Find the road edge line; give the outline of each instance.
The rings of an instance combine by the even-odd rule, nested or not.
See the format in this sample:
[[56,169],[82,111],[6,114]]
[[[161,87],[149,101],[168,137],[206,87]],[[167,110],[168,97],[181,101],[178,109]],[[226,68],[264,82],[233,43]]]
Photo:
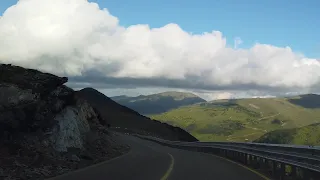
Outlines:
[[[265,180],[271,180],[273,179],[269,178],[266,176],[252,169],[251,168],[236,162],[226,158],[216,155],[209,153],[207,153],[199,151],[194,151],[192,152],[197,152],[210,155],[214,157],[220,158],[227,161],[235,164],[246,169],[259,176]],[[158,142],[155,142],[155,143],[165,146],[175,149],[179,149],[180,148],[172,147],[168,146],[168,144],[164,145],[161,143],[157,141]],[[181,149],[179,150],[191,151],[193,150]],[[145,140],[153,142],[155,141],[153,141],[149,139],[144,139]],[[152,149],[151,147],[147,146],[148,147]],[[137,138],[143,139],[139,137]],[[162,179],[160,180],[164,180],[166,179]]]
[[208,154],[214,157],[216,157],[227,161],[235,164],[248,170],[263,178],[265,180],[271,180],[271,179],[264,175],[260,173],[253,169],[250,169],[252,168],[246,166],[239,163],[223,157],[212,154],[206,153],[203,154]]
[[174,161],[174,157],[169,153],[167,153],[170,157],[171,158],[171,162],[169,167],[165,174],[164,174],[160,180],[167,180],[171,173],[173,169],[175,160]]

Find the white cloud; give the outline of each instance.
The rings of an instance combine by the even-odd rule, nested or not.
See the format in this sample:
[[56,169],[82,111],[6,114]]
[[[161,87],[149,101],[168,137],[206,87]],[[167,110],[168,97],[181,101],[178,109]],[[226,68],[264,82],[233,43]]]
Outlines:
[[125,28],[118,24],[118,18],[111,15],[107,9],[100,9],[96,3],[90,3],[85,0],[20,0],[16,5],[7,9],[0,20],[0,63],[11,63],[34,68],[61,75],[80,76],[89,71],[95,71],[101,73],[106,77],[127,78],[163,78],[172,79],[194,83],[199,82],[205,85],[228,86],[253,84],[264,87],[277,88],[281,87],[307,89],[314,86],[319,82],[320,72],[320,62],[315,59],[310,59],[294,52],[288,47],[279,47],[263,44],[255,44],[251,49],[237,49],[242,42],[240,38],[235,39],[235,50],[226,46],[226,39],[219,30],[200,34],[192,34],[183,30],[176,24],[171,24],[158,28],[151,28],[147,25],[139,24]]

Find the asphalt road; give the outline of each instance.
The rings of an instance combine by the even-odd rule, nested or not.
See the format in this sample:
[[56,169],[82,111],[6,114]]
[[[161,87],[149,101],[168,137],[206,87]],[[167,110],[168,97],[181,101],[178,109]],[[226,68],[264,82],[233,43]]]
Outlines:
[[136,180],[206,180],[261,180],[265,178],[237,164],[221,158],[208,154],[177,149],[172,148],[160,145],[156,143],[130,136],[120,135],[117,137],[131,146],[130,152],[124,155],[104,163],[96,165],[83,169],[60,176],[53,178],[55,180]]

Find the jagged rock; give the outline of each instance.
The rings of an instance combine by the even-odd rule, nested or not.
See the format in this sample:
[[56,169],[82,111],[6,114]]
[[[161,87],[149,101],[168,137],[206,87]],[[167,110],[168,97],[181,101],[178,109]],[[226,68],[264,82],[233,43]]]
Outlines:
[[81,159],[90,160],[94,160],[94,157],[87,151],[82,151],[79,155],[79,156]]
[[[75,91],[63,84],[67,82],[67,78],[53,75],[30,69],[26,69],[16,66],[0,64],[0,167],[8,167],[10,168],[0,169],[0,175],[4,174],[13,179],[42,179],[72,170],[84,165],[101,161],[105,158],[111,158],[127,151],[128,148],[110,140],[112,137],[108,134],[100,115],[91,106],[87,101],[76,95]],[[96,135],[94,141],[88,141],[87,134],[94,133]],[[121,151],[113,152],[113,146],[119,147],[123,147]],[[79,157],[86,159],[85,164],[81,161]],[[73,148],[78,150],[74,152],[68,151]],[[71,159],[65,155],[72,153]]]
[[83,135],[91,130],[90,126],[94,126],[99,124],[99,121],[97,115],[91,106],[85,101],[79,98],[74,106],[68,106],[61,112],[55,116],[55,119],[58,123],[53,127],[52,134],[50,138],[52,142],[54,148],[58,151],[64,152],[71,147],[83,149]]
[[85,120],[86,115],[81,113],[81,110],[79,113],[79,110],[73,107],[67,107],[59,114],[55,117],[55,120],[59,122],[58,123],[53,129],[53,133],[51,137],[51,139],[53,146],[57,151],[62,151],[60,152],[67,151],[68,147],[83,148],[83,142],[81,134],[90,131],[90,127],[88,122],[86,118]]
[[0,65],[0,126],[3,126],[2,129],[12,132],[13,131],[36,131],[40,128],[46,129],[51,127],[55,124],[54,119],[55,115],[61,111],[68,104],[72,104],[74,92],[73,90],[63,85],[63,84],[67,82],[67,78],[56,76],[38,71],[10,65]]
[[68,81],[68,77],[60,77],[50,74],[31,69],[26,69],[21,67],[3,64],[0,64],[0,82],[4,83],[8,83],[17,85],[19,88],[24,89],[31,89],[32,91],[33,92],[43,94],[49,92],[57,87],[62,85]]
[[79,162],[80,160],[80,158],[76,155],[73,154],[71,157],[71,161],[74,161]]
[[[92,108],[82,100],[76,98],[72,89],[62,84],[67,83],[67,78],[53,75],[30,69],[25,69],[20,67],[9,65],[0,65],[0,128],[1,132],[5,130],[9,132],[21,131],[32,131],[53,129],[53,135],[55,144],[59,144],[59,142],[67,146],[73,143],[75,147],[81,146],[79,134],[86,132],[90,130],[88,120],[94,123],[99,123],[97,116]],[[67,142],[62,135],[68,137],[79,137],[73,142]]]
[[0,112],[8,110],[14,108],[21,108],[26,105],[30,105],[31,103],[36,102],[39,98],[38,94],[36,93],[31,93],[33,92],[29,89],[23,89],[19,88],[14,84],[2,83],[0,80],[0,104],[1,104],[0,108]]
[[0,122],[2,125],[2,127],[6,126],[8,128],[18,128],[19,126],[19,121],[15,119],[15,115],[13,111],[6,111],[8,112],[4,112],[0,113]]
[[0,169],[0,177],[4,177],[5,175],[4,171],[1,167]]
[[50,96],[61,97],[67,97],[73,94],[75,92],[72,89],[64,85],[60,85],[62,86],[59,86],[50,93]]

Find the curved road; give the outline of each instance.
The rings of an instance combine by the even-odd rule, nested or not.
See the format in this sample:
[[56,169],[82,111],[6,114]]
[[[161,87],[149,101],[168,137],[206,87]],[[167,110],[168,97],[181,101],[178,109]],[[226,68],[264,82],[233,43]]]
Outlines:
[[50,179],[55,180],[86,180],[90,179],[95,180],[166,180],[164,179],[173,180],[211,180],[215,179],[220,180],[260,180],[267,179],[244,167],[224,159],[208,154],[171,148],[149,141],[140,139],[136,137],[124,135],[118,135],[118,138],[131,146],[130,152],[124,155],[109,161],[73,172]]

